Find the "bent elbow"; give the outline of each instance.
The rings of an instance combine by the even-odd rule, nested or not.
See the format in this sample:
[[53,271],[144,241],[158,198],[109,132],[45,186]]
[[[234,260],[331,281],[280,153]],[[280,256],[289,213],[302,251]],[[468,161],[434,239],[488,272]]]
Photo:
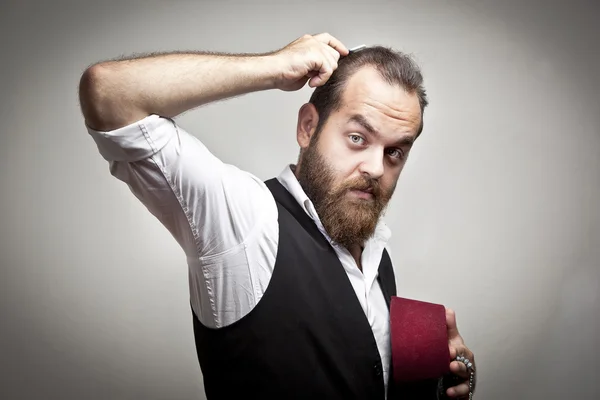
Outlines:
[[87,126],[93,129],[102,130],[104,126],[102,115],[102,104],[105,100],[102,88],[102,84],[104,77],[103,66],[96,64],[85,70],[80,79],[79,84],[79,99],[81,110]]

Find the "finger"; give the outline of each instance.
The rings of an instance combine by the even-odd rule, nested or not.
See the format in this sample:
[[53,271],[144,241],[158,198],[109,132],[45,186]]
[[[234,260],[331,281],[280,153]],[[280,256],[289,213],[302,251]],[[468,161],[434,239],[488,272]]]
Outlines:
[[451,359],[455,359],[457,356],[461,356],[466,358],[467,359],[473,364],[475,364],[474,355],[475,354],[462,343],[457,343],[459,344],[450,344],[449,349]]
[[[320,53],[319,62],[312,71],[316,73],[309,82],[309,86],[313,87],[320,86],[324,85],[329,79],[337,67],[337,63],[332,55],[328,53],[324,48],[329,46],[323,46]],[[332,49],[332,51],[336,51]]]
[[340,58],[340,54],[334,49],[328,46],[324,45],[323,46],[324,52],[330,62],[333,71],[335,71],[338,67],[338,62]]
[[464,363],[457,361],[452,361],[450,364],[450,370],[456,375],[462,378],[467,379],[470,375],[466,366]]
[[453,346],[449,346],[450,358],[451,359],[455,359],[457,357],[458,353],[457,348]]
[[333,70],[331,66],[330,66],[328,62],[323,62],[322,66],[318,73],[318,75],[313,77],[309,82],[309,85],[312,87],[320,86],[324,85],[331,76],[333,72]]
[[337,69],[338,65],[339,53],[330,47],[328,46],[323,45],[323,57],[326,58],[328,64],[332,71],[333,72]]
[[449,397],[456,398],[466,396],[469,394],[469,387],[467,382],[459,384],[459,385],[448,388],[446,392]]
[[338,51],[331,47],[326,45],[323,45],[323,49],[327,52],[328,55],[330,55],[332,60],[337,63],[338,61],[341,57],[340,53]]
[[337,52],[343,56],[349,55],[349,51],[345,45],[339,40],[328,33],[320,33],[322,34],[315,35],[314,38],[334,48]]
[[450,309],[451,308],[446,308],[446,320],[448,336],[451,339],[455,337],[460,335],[457,328],[456,318],[454,310]]
[[[470,369],[475,370],[475,364],[474,355],[466,346],[462,345],[455,347],[450,345],[450,354],[451,358],[450,367],[450,371],[455,375],[466,380],[469,378],[472,371]],[[465,358],[465,361],[460,361],[456,360],[456,356],[461,356]],[[470,368],[466,365],[467,362],[470,366]]]

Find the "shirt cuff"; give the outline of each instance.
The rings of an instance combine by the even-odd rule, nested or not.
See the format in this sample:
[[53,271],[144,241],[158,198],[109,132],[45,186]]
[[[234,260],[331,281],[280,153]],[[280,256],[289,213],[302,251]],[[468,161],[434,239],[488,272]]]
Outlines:
[[161,150],[176,134],[177,130],[175,122],[173,120],[153,114],[138,121],[123,127],[110,131],[97,131],[86,126],[88,132],[96,143],[99,152],[106,161],[118,161],[133,162],[148,158]]

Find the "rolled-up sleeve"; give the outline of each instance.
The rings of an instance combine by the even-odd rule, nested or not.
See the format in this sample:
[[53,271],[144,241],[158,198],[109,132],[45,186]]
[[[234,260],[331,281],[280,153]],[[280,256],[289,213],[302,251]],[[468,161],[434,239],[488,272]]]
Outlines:
[[174,123],[171,119],[162,118],[157,115],[150,115],[142,120],[109,132],[96,131],[87,127],[88,131],[96,143],[100,154],[109,162],[133,162],[149,158],[161,150],[175,135]]
[[88,127],[88,131],[94,140],[102,157],[108,161],[111,174],[128,185],[131,191],[170,232],[184,249],[188,257],[200,258],[223,254],[249,240],[260,231],[261,225],[266,221],[276,221],[277,208],[273,198],[264,182],[247,172],[222,162],[209,151],[200,140],[179,126],[174,120],[156,115],[152,115],[127,126],[108,132],[96,131]]

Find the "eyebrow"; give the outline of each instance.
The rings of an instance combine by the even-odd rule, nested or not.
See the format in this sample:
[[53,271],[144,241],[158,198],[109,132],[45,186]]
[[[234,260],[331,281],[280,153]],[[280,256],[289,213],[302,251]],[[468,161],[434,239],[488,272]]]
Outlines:
[[352,123],[356,123],[360,125],[365,129],[371,133],[373,134],[377,134],[376,130],[364,116],[360,114],[354,114],[349,118],[348,122]]
[[[379,136],[379,133],[367,119],[366,117],[360,114],[353,114],[348,121],[350,123],[355,123],[360,125],[371,134],[375,136]],[[395,145],[400,147],[408,145],[412,145],[415,139],[409,136],[405,136],[396,141]]]

